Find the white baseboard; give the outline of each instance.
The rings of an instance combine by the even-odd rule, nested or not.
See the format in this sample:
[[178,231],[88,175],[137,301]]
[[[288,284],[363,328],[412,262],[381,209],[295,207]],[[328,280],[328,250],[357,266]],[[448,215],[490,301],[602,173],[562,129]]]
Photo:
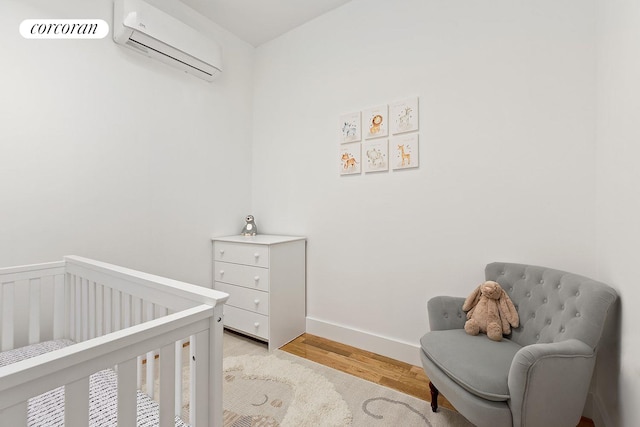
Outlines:
[[306,332],[310,334],[315,335],[388,357],[417,366],[421,366],[419,354],[419,343],[409,343],[371,333],[311,317],[306,317]]
[[594,403],[593,402],[594,396],[592,391],[589,391],[586,398],[585,405],[583,411],[582,416],[590,419],[593,420]]
[[608,412],[606,406],[599,396],[595,393],[592,393],[592,416],[591,418],[594,423],[595,427],[608,427],[614,425]]

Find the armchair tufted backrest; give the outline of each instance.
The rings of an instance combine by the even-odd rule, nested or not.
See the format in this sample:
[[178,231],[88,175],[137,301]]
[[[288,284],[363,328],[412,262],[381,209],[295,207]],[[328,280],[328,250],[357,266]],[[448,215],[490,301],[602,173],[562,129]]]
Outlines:
[[520,326],[512,330],[511,339],[522,346],[537,343],[549,343],[575,338],[595,349],[601,336],[607,314],[617,296],[614,289],[600,282],[575,274],[543,267],[520,264],[495,262],[487,265],[485,271],[486,280],[492,280],[498,282],[511,298],[518,312],[520,319]]

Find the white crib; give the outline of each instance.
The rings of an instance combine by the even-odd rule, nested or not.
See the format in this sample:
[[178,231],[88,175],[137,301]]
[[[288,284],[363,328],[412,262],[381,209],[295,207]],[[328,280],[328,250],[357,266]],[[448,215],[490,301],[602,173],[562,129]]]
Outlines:
[[[175,417],[182,413],[182,365],[183,343],[189,342],[190,355],[189,402],[189,424],[194,427],[221,427],[223,418],[222,399],[222,307],[228,296],[221,292],[75,256],[69,256],[58,262],[0,269],[0,352],[48,340],[69,339],[76,344],[0,368],[0,427],[27,426],[28,399],[64,385],[64,426],[69,427],[87,427],[89,423],[89,379],[92,374],[108,368],[114,369],[117,375],[117,426],[122,427],[136,426],[136,398],[144,368],[148,379],[154,377],[155,362],[159,364],[159,427],[175,426]],[[153,387],[147,387],[147,394],[154,398]]]

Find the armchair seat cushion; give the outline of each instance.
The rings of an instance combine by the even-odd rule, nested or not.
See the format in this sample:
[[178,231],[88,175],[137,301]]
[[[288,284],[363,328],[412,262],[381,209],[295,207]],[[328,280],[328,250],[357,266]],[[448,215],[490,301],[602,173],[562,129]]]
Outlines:
[[498,342],[488,339],[486,335],[470,336],[462,329],[453,329],[451,330],[431,331],[424,335],[420,340],[422,351],[426,357],[458,384],[474,395],[492,401],[506,401],[510,398],[508,384],[508,376],[512,361],[516,353],[521,349],[520,345],[506,338]]

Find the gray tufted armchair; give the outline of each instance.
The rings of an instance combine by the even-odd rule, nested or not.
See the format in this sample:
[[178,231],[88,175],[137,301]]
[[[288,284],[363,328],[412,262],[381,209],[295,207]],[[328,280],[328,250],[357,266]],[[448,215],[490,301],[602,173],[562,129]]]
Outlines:
[[513,329],[511,335],[499,342],[489,340],[486,335],[470,336],[463,329],[466,318],[462,308],[464,298],[440,296],[428,300],[428,314],[431,330],[421,338],[421,358],[424,369],[431,382],[432,410],[437,411],[437,396],[440,391],[463,416],[479,427],[513,426],[520,427],[576,426],[580,419],[588,392],[594,366],[597,346],[609,311],[618,295],[610,286],[582,276],[544,267],[507,263],[493,263],[486,266],[485,279],[497,281],[509,295],[517,309],[520,319],[520,327]]

